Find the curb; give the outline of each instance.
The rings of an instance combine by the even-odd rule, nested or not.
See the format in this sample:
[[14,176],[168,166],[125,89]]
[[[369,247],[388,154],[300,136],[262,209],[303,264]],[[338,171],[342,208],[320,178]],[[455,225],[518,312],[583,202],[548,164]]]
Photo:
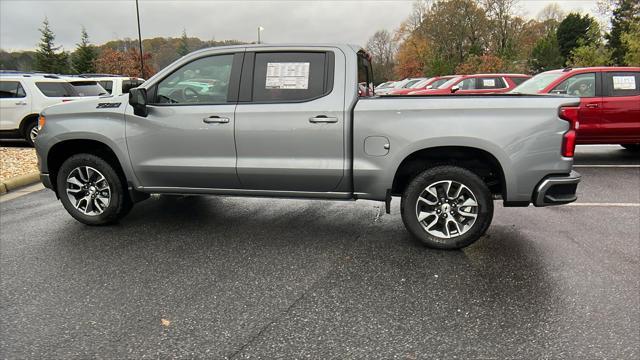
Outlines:
[[40,180],[39,172],[34,172],[28,174],[15,177],[8,179],[3,182],[0,182],[0,194],[3,194],[24,186],[39,182]]

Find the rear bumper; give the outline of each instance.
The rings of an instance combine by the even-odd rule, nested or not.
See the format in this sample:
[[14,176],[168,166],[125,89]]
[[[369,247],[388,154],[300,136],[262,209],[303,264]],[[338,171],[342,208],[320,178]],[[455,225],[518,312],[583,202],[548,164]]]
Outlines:
[[538,207],[567,204],[577,200],[576,194],[577,186],[581,179],[581,175],[577,171],[572,171],[568,176],[550,176],[542,180],[538,185],[533,195],[533,204]]

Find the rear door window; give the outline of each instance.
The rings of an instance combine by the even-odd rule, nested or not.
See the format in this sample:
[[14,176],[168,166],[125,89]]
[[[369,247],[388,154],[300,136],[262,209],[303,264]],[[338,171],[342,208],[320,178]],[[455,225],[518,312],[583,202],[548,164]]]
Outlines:
[[0,81],[0,98],[22,98],[27,96],[22,86],[19,81]]
[[476,80],[478,80],[476,86],[477,89],[501,89],[506,87],[506,85],[504,81],[501,77],[483,77]]
[[328,75],[328,56],[333,56],[332,52],[279,52],[267,53],[260,52],[255,54],[252,94],[252,102],[299,102],[312,100],[323,96],[332,91],[327,80]]
[[609,97],[619,97],[640,95],[640,72],[606,72],[603,74],[604,82],[604,96]]
[[42,93],[46,97],[72,97],[79,96],[72,85],[66,82],[35,82],[36,86]]

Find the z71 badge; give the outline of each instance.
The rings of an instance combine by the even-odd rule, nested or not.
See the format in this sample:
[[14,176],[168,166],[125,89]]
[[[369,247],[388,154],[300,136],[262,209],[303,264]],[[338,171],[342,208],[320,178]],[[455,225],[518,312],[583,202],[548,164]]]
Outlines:
[[118,102],[119,103],[99,103],[96,108],[117,108],[122,104]]

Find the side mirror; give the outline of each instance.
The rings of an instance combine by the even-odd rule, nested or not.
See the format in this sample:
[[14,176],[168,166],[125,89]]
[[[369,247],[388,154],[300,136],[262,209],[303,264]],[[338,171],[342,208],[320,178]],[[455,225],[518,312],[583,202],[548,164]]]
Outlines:
[[129,104],[134,108],[134,114],[138,116],[145,117],[148,115],[147,102],[147,94],[146,89],[142,88],[134,88],[129,90]]
[[458,85],[454,85],[451,89],[451,93],[454,93],[458,91],[459,89],[460,91],[460,87]]

